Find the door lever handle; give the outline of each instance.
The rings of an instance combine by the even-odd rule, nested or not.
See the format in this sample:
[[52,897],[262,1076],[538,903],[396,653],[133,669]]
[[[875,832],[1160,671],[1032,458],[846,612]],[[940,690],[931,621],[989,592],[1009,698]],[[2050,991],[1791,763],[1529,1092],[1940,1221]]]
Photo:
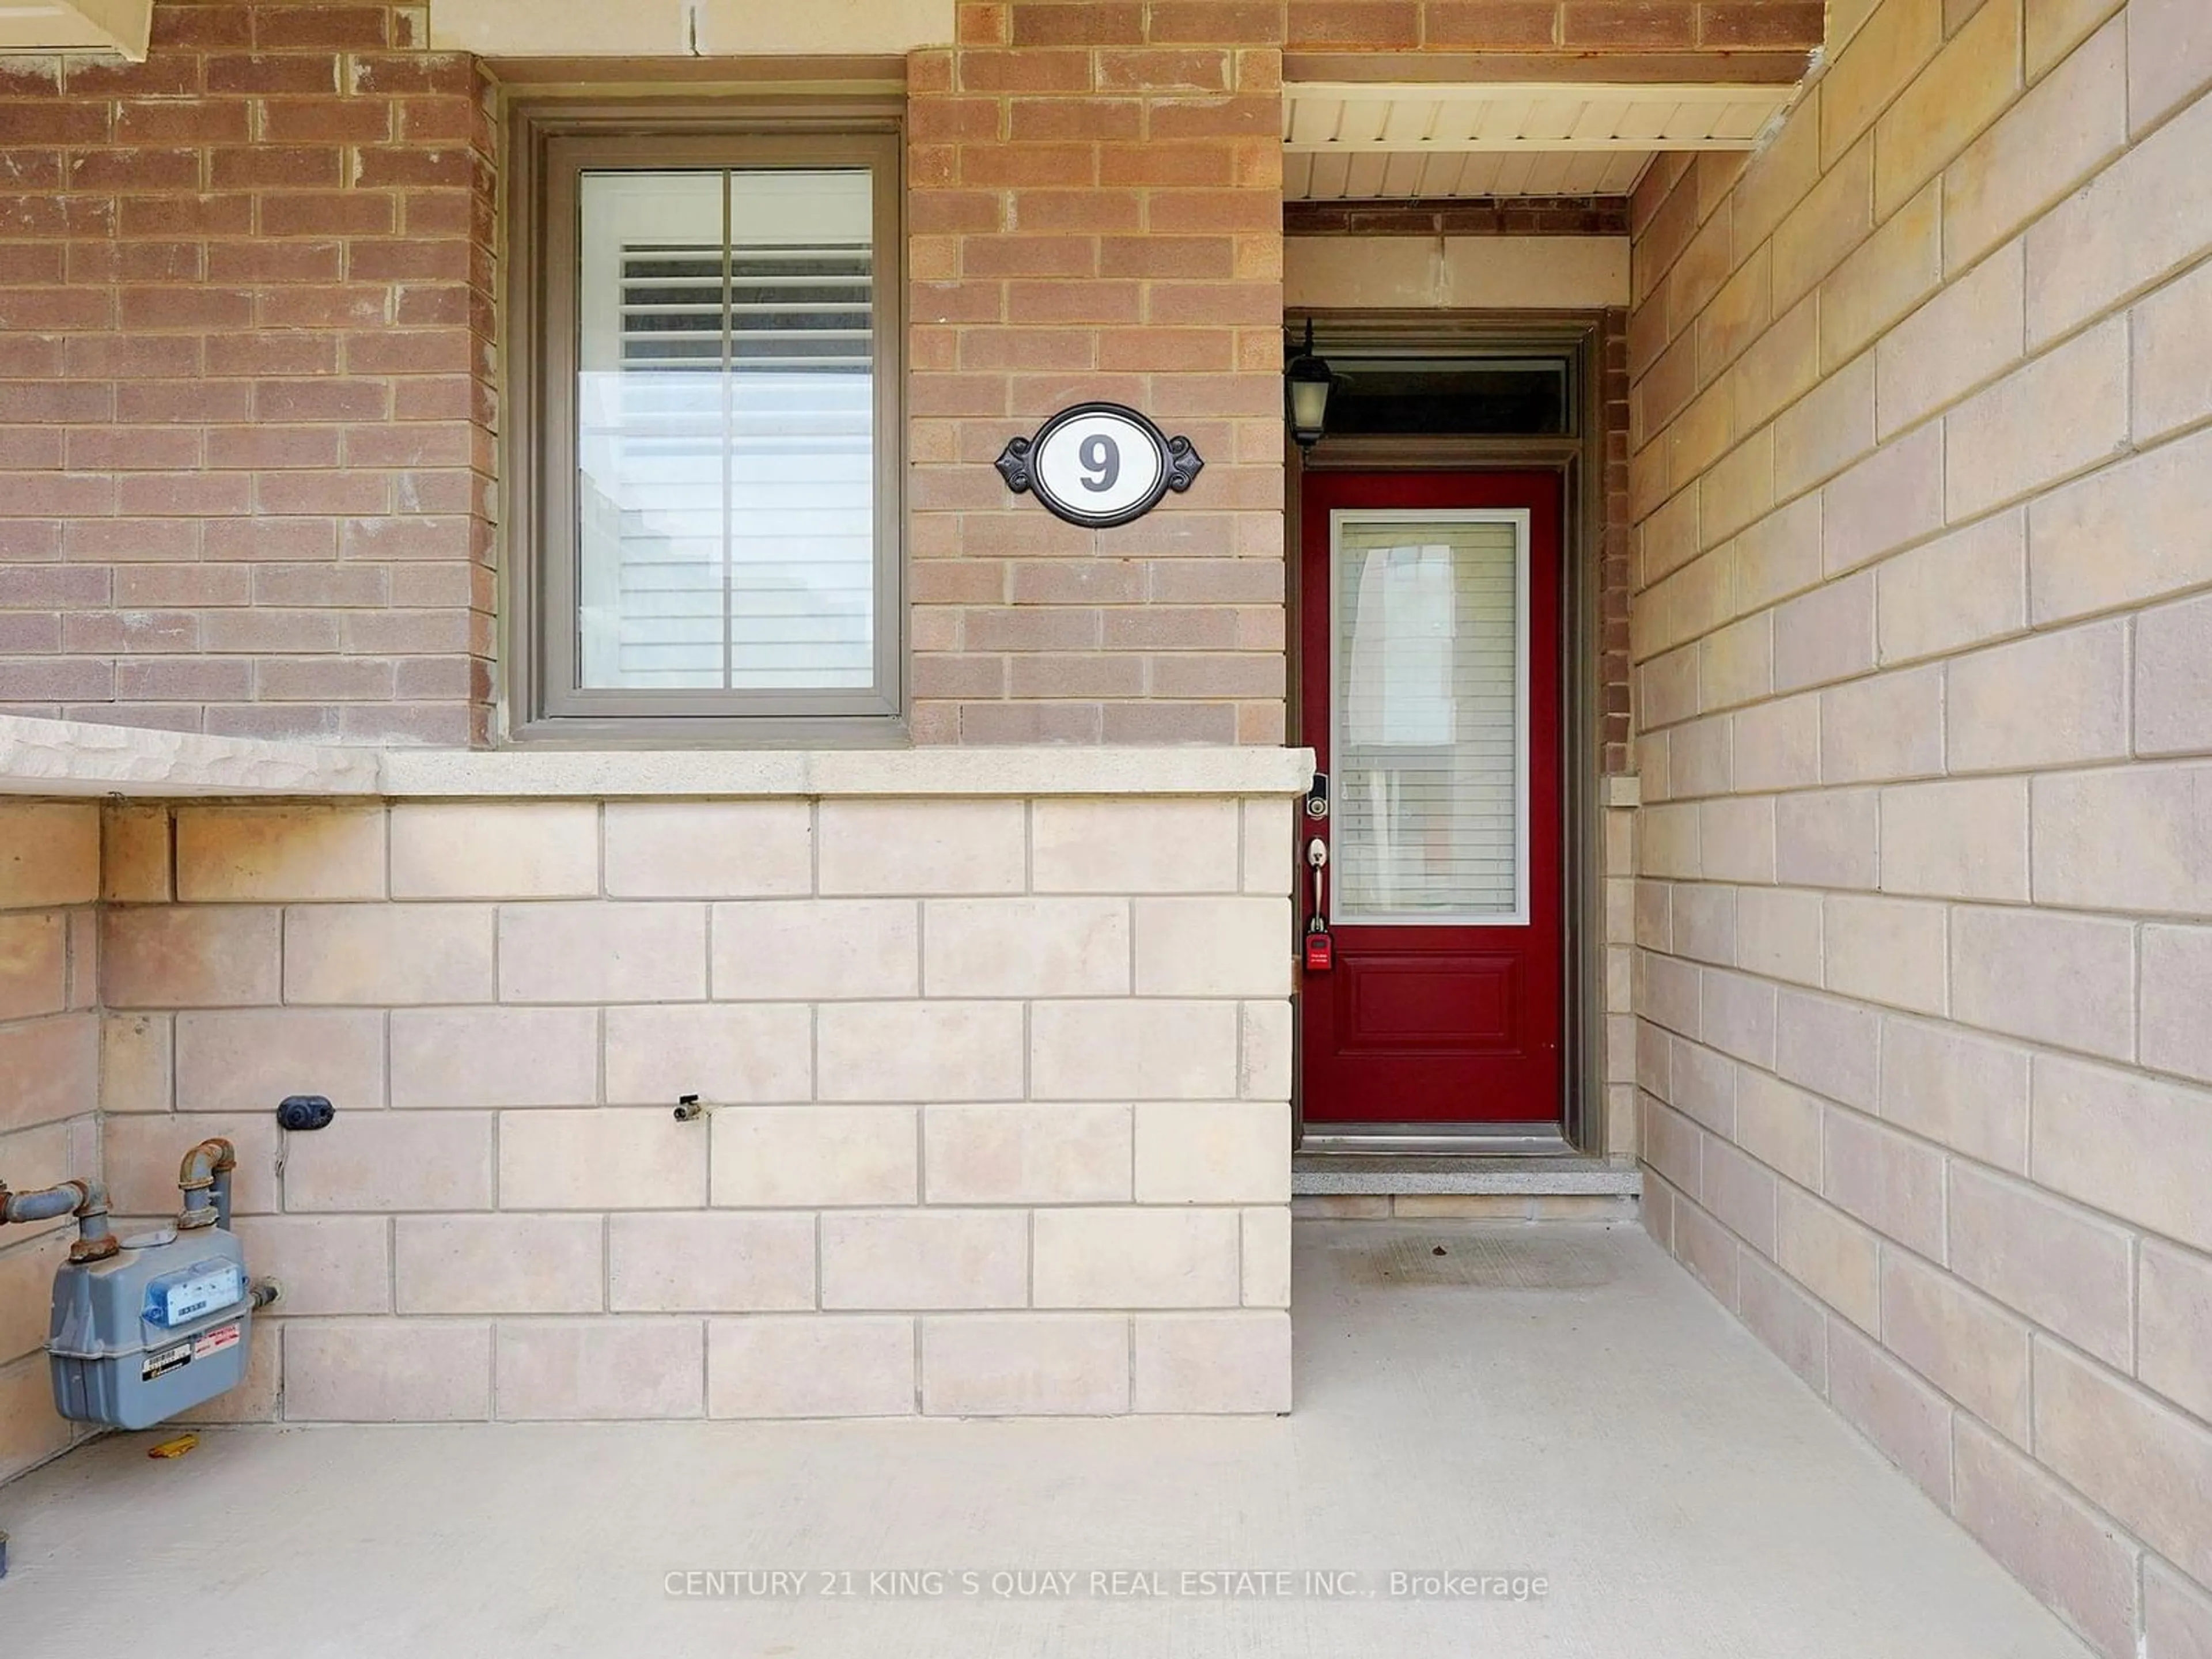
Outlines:
[[1325,839],[1316,836],[1309,841],[1304,853],[1311,872],[1312,908],[1305,926],[1302,959],[1308,972],[1324,972],[1334,967],[1333,940],[1328,930],[1325,897],[1328,848]]
[[1306,929],[1309,933],[1318,933],[1327,931],[1325,896],[1326,869],[1328,860],[1328,845],[1322,837],[1315,836],[1309,841],[1306,849],[1306,860],[1311,871],[1312,905]]

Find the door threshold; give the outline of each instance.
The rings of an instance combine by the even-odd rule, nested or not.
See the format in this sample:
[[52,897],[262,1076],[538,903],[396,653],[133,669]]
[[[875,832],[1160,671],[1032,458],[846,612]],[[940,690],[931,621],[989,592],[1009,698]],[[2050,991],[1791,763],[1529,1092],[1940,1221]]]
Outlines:
[[1449,1127],[1418,1124],[1331,1124],[1306,1123],[1297,1150],[1303,1153],[1369,1157],[1507,1158],[1571,1158],[1577,1156],[1556,1122],[1500,1123]]

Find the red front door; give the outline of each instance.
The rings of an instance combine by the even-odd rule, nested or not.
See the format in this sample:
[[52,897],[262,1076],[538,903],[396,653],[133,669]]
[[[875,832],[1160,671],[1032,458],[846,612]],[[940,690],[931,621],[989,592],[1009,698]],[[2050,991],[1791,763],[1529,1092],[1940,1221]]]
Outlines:
[[1308,1125],[1455,1126],[1557,1123],[1562,1115],[1562,820],[1559,749],[1560,479],[1548,473],[1307,473],[1302,489],[1302,694],[1304,735],[1328,779],[1328,816],[1298,819],[1304,915],[1316,913],[1311,842],[1327,846],[1319,914],[1330,935],[1332,965],[1304,973],[1304,1117]]

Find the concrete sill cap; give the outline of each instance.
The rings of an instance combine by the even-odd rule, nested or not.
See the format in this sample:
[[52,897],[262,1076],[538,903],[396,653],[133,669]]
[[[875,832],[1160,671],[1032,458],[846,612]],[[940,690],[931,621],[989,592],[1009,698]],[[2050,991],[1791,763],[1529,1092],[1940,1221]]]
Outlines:
[[1311,750],[1268,747],[1021,748],[876,750],[469,750],[351,749],[0,715],[0,794],[46,796],[116,796],[150,799],[194,798],[584,799],[870,796],[1288,796],[1304,793],[1314,768]]

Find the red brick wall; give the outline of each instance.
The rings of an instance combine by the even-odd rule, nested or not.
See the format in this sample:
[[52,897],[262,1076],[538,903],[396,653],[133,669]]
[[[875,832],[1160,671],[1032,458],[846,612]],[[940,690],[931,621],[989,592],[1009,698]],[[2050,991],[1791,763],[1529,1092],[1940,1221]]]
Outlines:
[[[495,137],[479,68],[421,46],[422,8],[374,0],[161,0],[147,64],[88,56],[0,61],[0,709],[257,735],[461,744],[492,736]],[[1279,741],[1283,726],[1279,96],[1283,41],[1333,51],[1528,49],[1537,56],[1805,45],[1820,9],[1792,0],[973,0],[959,8],[959,45],[911,59],[911,520],[914,732],[921,742]],[[1008,437],[1079,397],[1133,402],[1196,441],[1208,465],[1194,490],[1122,531],[1079,532],[1006,494],[988,465]]]
[[1603,507],[1598,541],[1600,594],[1598,627],[1601,765],[1606,776],[1634,773],[1631,632],[1634,524],[1630,489],[1630,388],[1627,311],[1612,308],[1605,313],[1600,371],[1604,444]]
[[[1821,43],[1825,8],[1820,0],[1288,0],[1288,46],[1292,51],[1567,51],[1580,53],[1811,49]],[[1265,11],[1273,8],[1224,5],[1208,9]]]
[[486,736],[489,701],[493,131],[474,63],[418,49],[419,6],[162,1],[147,64],[88,57],[0,60],[0,708],[251,735],[459,744]]
[[[1284,732],[1282,330],[1279,8],[1187,1],[1015,0],[961,5],[957,49],[915,54],[909,64],[911,347],[909,506],[915,737],[921,742],[1281,742]],[[1134,525],[1097,532],[1059,523],[1028,497],[1012,497],[988,464],[1006,441],[1069,402],[1109,398],[1146,410],[1170,433],[1192,437],[1206,465],[1195,486]]]

